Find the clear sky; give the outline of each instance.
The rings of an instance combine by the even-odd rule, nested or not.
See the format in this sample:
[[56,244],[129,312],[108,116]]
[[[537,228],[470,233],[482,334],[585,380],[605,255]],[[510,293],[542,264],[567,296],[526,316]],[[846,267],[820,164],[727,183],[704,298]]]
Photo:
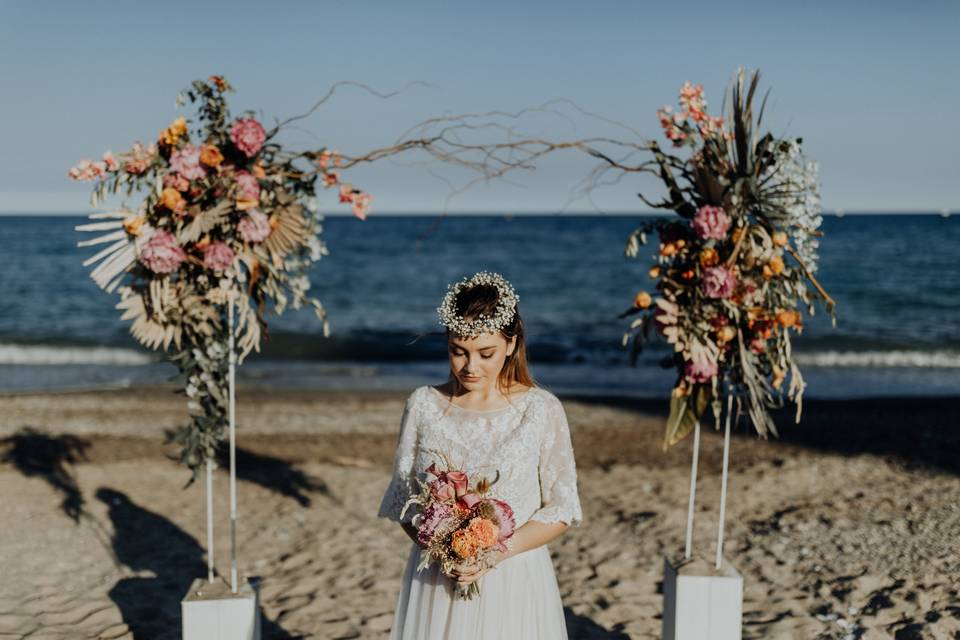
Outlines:
[[[332,83],[349,78],[387,91],[417,80],[428,83],[385,101],[348,89],[310,119],[289,140],[305,148],[327,145],[352,153],[391,143],[409,126],[437,114],[532,107],[553,98],[568,98],[584,109],[627,123],[649,137],[660,137],[655,109],[674,101],[684,80],[704,84],[711,113],[719,113],[724,86],[739,65],[763,70],[762,88],[772,88],[768,110],[773,133],[803,136],[807,153],[820,163],[824,209],[887,211],[960,209],[960,47],[956,44],[960,7],[956,1],[887,2],[628,2],[624,1],[344,2],[51,2],[0,0],[0,212],[86,212],[89,186],[69,183],[65,171],[81,157],[98,157],[104,150],[125,151],[137,138],[147,141],[178,114],[173,97],[193,79],[220,72],[238,89],[231,99],[234,112],[258,108],[268,120],[304,112]],[[544,163],[535,173],[515,176],[512,182],[472,188],[449,203],[453,211],[644,211],[637,190],[659,197],[655,182],[630,178],[594,191],[592,199],[571,199],[571,188],[594,167],[587,157],[570,152]],[[450,188],[424,168],[383,164],[351,175],[355,183],[374,194],[374,212],[433,212],[443,209]],[[572,138],[600,132],[600,123],[581,117],[544,116],[523,121],[526,132]],[[325,211],[337,213],[332,194],[321,201]]]

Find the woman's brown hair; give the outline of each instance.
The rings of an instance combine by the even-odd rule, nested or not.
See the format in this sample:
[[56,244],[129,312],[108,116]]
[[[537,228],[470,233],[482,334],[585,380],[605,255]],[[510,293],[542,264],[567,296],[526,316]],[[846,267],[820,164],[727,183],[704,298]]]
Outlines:
[[[508,342],[513,338],[517,338],[513,353],[507,357],[496,382],[501,390],[508,389],[516,382],[533,388],[536,383],[528,368],[524,324],[517,306],[512,320],[505,326],[501,328],[500,332]],[[461,318],[470,319],[481,316],[492,317],[496,314],[500,294],[495,286],[479,284],[467,289],[461,290],[456,296],[454,304],[457,313]],[[457,379],[450,373],[455,383]]]

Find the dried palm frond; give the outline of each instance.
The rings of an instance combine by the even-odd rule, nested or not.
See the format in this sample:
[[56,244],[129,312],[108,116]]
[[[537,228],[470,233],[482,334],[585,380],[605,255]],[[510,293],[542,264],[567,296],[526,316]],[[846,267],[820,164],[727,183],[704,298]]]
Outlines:
[[120,290],[121,300],[115,307],[123,311],[122,320],[133,320],[130,331],[134,338],[146,347],[155,350],[172,340],[179,343],[179,336],[176,328],[172,325],[167,325],[151,316],[142,294],[135,291],[129,287],[125,287]]
[[310,225],[303,215],[303,207],[287,193],[278,193],[277,197],[279,205],[275,210],[274,219],[275,228],[262,244],[275,257],[281,257],[299,248],[304,244],[311,233]]
[[76,231],[108,231],[110,232],[95,238],[78,242],[79,247],[93,246],[106,243],[112,243],[83,262],[84,267],[101,262],[91,273],[91,277],[100,288],[112,293],[122,280],[123,275],[135,264],[137,256],[137,237],[129,235],[125,228],[126,221],[130,216],[130,212],[121,210],[120,211],[99,213],[91,215],[91,219],[110,218],[108,221],[91,223],[75,226]]
[[210,231],[222,222],[233,208],[233,202],[230,200],[223,200],[212,208],[201,212],[195,215],[192,221],[179,230],[177,234],[177,240],[182,245],[196,241],[204,234]]

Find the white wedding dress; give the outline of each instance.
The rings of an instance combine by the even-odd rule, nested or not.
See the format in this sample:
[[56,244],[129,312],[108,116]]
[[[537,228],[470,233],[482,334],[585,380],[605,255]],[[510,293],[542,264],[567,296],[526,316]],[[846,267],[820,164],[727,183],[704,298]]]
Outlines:
[[[448,398],[430,385],[417,388],[408,398],[402,419],[393,475],[377,515],[399,522],[403,505],[417,486],[412,478],[426,479],[425,469],[435,462],[440,469],[445,466],[437,451],[447,456],[451,464],[467,473],[472,487],[476,478],[500,476],[488,495],[506,501],[513,509],[518,530],[528,519],[548,523],[565,522],[573,526],[582,522],[575,465],[568,424],[561,402],[550,392],[534,387],[505,408],[488,411],[469,410],[450,403]],[[434,564],[418,573],[421,548],[412,541],[396,607],[390,640],[441,640],[566,639],[567,635],[562,604],[550,553],[545,545],[507,559],[480,578],[480,595],[470,600],[454,599],[454,583]],[[411,504],[402,520],[409,523],[419,508]]]

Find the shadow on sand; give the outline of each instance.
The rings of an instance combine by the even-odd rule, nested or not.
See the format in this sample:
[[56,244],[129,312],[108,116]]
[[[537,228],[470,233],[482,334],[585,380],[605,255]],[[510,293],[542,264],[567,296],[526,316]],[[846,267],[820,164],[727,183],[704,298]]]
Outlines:
[[569,607],[564,607],[564,613],[567,630],[567,635],[570,640],[629,640],[629,636],[621,631],[620,625],[615,625],[614,631],[605,629],[587,617],[574,614]]
[[[206,576],[206,565],[203,549],[194,538],[169,520],[134,503],[125,494],[109,488],[100,487],[95,496],[107,505],[114,532],[112,543],[114,552],[121,563],[132,570],[152,573],[155,577],[131,577],[120,579],[109,592],[109,596],[117,605],[125,622],[137,639],[179,639],[181,632],[181,602],[195,578]],[[277,624],[262,617],[263,638],[289,639],[297,637],[286,632]]]
[[[960,448],[960,397],[939,397],[885,397],[836,400],[804,399],[800,425],[794,422],[795,406],[787,402],[784,408],[771,411],[780,434],[779,439],[770,436],[773,443],[777,441],[823,451],[852,455],[865,453],[893,457],[905,463],[941,469],[960,475],[960,456],[955,455]],[[582,396],[570,395],[563,398],[587,404],[608,406],[666,418],[668,405],[667,399],[643,399],[607,396]],[[734,433],[737,437],[757,438],[745,415]],[[713,417],[708,408],[702,424],[708,433],[712,432]]]
[[[283,459],[256,453],[252,451],[237,447],[236,452],[237,479],[255,483],[295,500],[303,507],[311,506],[312,501],[308,493],[318,493],[328,498],[334,499],[328,486],[322,481],[308,475]],[[217,452],[217,464],[224,469],[229,469],[229,446],[225,443]]]
[[26,477],[41,477],[59,493],[64,496],[59,508],[77,524],[84,510],[84,500],[74,477],[67,466],[86,460],[86,452],[89,447],[89,442],[79,437],[66,434],[52,435],[26,425],[11,436],[0,439],[0,463],[10,464]]

